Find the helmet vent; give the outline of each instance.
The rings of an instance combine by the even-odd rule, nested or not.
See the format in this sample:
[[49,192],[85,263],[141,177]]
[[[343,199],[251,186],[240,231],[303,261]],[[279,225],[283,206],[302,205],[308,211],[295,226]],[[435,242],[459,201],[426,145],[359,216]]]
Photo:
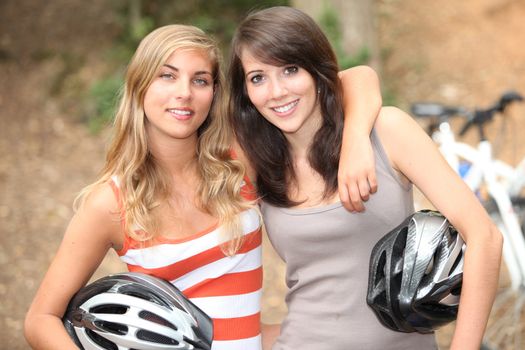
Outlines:
[[395,323],[391,317],[387,313],[379,311],[380,315],[381,313],[382,321],[386,323],[387,323],[389,327],[393,329],[397,328],[396,324]]
[[98,345],[104,349],[111,350],[119,350],[117,345],[101,336],[95,332],[87,328],[86,327],[86,332],[89,338],[90,338]]
[[450,269],[451,272],[456,271],[458,269],[458,265],[462,264],[464,259],[463,254],[463,252],[461,252],[456,258],[451,268]]
[[374,300],[378,305],[386,305],[387,303],[386,291],[384,289],[382,292],[378,294]]
[[94,323],[97,328],[104,331],[120,335],[124,335],[127,334],[128,330],[127,326],[117,323],[98,320],[97,319]]
[[178,330],[178,328],[170,322],[163,318],[157,315],[147,311],[142,311],[139,313],[139,317],[146,320],[171,328],[175,330]]
[[461,289],[462,291],[461,285],[458,286],[450,291],[450,295],[451,294],[455,296],[459,296],[461,293]]
[[147,288],[143,286],[133,285],[128,285],[126,286],[122,286],[119,290],[120,293],[138,298],[152,302],[164,307],[170,307],[170,305],[164,301],[161,297]]
[[128,307],[123,305],[113,304],[105,304],[103,305],[98,305],[91,308],[89,310],[90,313],[111,314],[124,314],[128,311]]
[[454,309],[447,305],[443,305],[439,303],[433,302],[429,302],[427,303],[422,303],[420,306],[421,309],[432,313],[434,317],[438,318],[440,314],[441,315],[445,315],[451,313],[451,309],[457,313],[457,305]]
[[376,279],[376,287],[379,283],[379,282],[383,281],[386,275],[386,252],[383,251],[380,256],[379,260],[377,264]]
[[136,335],[138,339],[139,339],[155,343],[158,343],[172,345],[178,345],[179,343],[177,340],[152,332],[144,330],[139,330]]

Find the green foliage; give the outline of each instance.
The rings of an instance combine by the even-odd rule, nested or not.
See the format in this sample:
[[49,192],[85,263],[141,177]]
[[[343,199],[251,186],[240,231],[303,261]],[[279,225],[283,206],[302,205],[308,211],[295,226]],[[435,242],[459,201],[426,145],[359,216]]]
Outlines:
[[343,44],[343,39],[340,20],[336,11],[330,6],[326,5],[318,20],[320,26],[328,38],[337,56],[340,68],[342,70],[355,66],[365,64],[370,60],[370,53],[368,47],[362,47],[358,52],[353,55],[349,55],[344,49]]
[[383,84],[382,93],[382,104],[385,106],[398,106],[399,104],[397,97],[395,93],[391,88],[385,87],[383,86],[386,84]]
[[338,15],[333,8],[326,5],[318,20],[319,24],[330,41],[333,47],[337,54],[343,53],[342,44],[342,39],[341,26]]
[[[337,56],[340,69],[342,70],[360,65],[368,64],[371,58],[371,54],[368,47],[362,47],[358,52],[353,55],[349,55],[344,49],[343,44],[342,26],[337,13],[332,7],[326,5],[318,20],[320,26],[328,38]],[[383,84],[382,95],[383,105],[397,105],[397,100],[394,91]]]
[[89,97],[94,106],[91,115],[88,120],[88,128],[93,133],[97,133],[107,126],[112,119],[115,112],[118,95],[120,89],[122,85],[122,78],[118,75],[97,81],[91,88],[89,92]]
[[370,53],[367,47],[363,47],[354,55],[350,55],[340,54],[338,59],[341,69],[345,69],[356,66],[366,64],[370,61]]
[[[399,106],[398,95],[394,87],[395,86],[394,81],[390,75],[386,73],[382,82],[382,87],[383,105],[390,106]],[[387,62],[392,53],[392,47],[382,47],[380,52],[382,61]]]

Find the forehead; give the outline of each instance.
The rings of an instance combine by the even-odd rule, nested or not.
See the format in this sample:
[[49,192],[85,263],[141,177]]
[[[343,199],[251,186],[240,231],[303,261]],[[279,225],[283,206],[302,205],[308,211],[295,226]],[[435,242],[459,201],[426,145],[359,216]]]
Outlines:
[[212,73],[214,62],[211,57],[209,52],[203,49],[189,49],[178,49],[172,52],[165,62],[166,65],[169,65],[181,71],[202,72],[207,72]]
[[287,63],[273,62],[268,62],[265,60],[260,58],[253,53],[248,49],[243,49],[241,52],[240,56],[239,56],[243,67],[245,71],[254,70],[254,69],[261,70],[270,69],[284,66]]

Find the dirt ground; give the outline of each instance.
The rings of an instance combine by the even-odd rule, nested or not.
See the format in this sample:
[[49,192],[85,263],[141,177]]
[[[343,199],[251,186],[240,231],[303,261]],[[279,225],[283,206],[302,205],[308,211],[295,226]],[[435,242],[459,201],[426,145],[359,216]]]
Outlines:
[[[104,52],[116,30],[108,1],[55,0],[47,2],[4,0],[0,2],[0,298],[0,348],[16,350],[28,348],[22,334],[24,314],[57,248],[68,221],[72,215],[71,204],[76,192],[94,179],[101,166],[107,135],[92,136],[80,122],[78,106],[67,91],[85,88],[103,73]],[[514,89],[525,93],[525,47],[522,42],[525,31],[525,2],[521,0],[379,0],[377,21],[383,57],[379,73],[386,89],[395,93],[398,105],[405,109],[415,100],[433,100],[475,106],[488,106],[503,90]],[[279,321],[286,311],[281,303],[285,288],[282,282],[284,267],[266,243],[265,250],[265,296],[263,306],[264,321]],[[525,106],[517,106],[512,111],[499,148],[499,156],[513,164],[525,153],[522,142],[525,128]],[[124,269],[113,254],[108,256],[94,278]],[[502,129],[500,121],[495,121],[489,136],[498,136]],[[450,330],[440,332],[441,347],[446,349]],[[467,141],[474,142],[474,134],[467,136]]]

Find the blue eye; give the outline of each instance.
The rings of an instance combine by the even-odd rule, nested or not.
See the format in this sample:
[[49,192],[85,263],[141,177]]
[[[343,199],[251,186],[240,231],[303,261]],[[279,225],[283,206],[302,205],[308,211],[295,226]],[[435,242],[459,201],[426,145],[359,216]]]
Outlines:
[[170,73],[161,73],[160,76],[160,78],[167,80],[174,79],[174,75]]
[[197,78],[193,80],[196,85],[203,86],[207,86],[209,85],[209,81],[205,79],[199,78]]

